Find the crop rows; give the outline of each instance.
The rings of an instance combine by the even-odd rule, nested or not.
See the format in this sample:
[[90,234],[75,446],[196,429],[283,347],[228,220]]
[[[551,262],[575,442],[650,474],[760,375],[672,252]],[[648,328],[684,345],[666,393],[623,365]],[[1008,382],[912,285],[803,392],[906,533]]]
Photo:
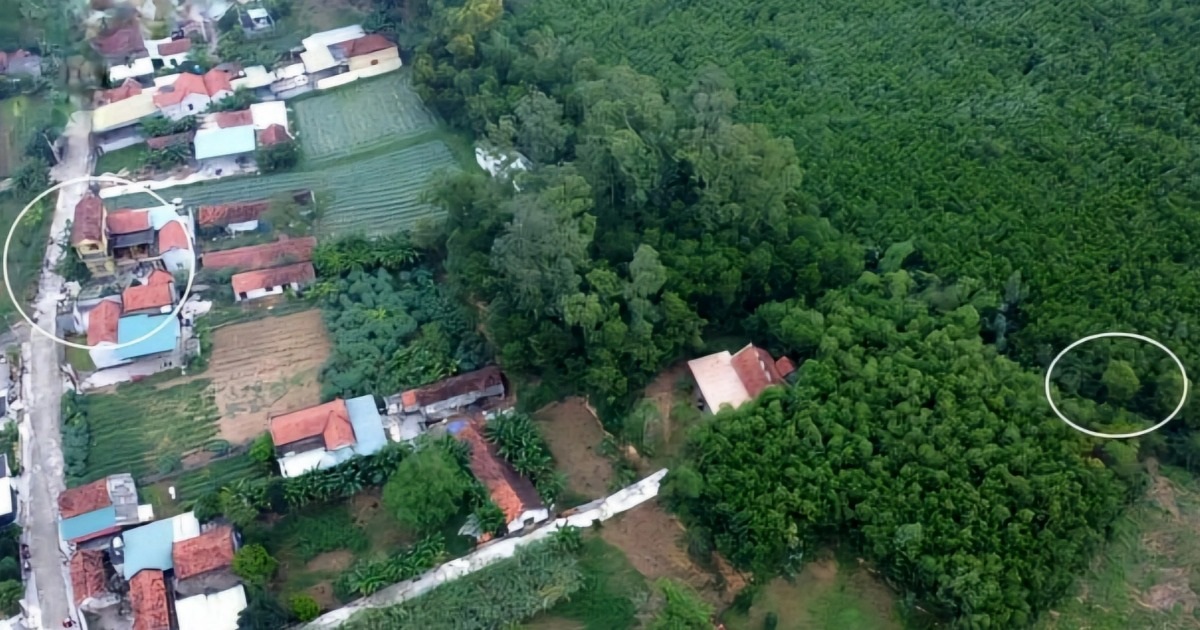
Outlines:
[[[457,168],[453,154],[442,141],[432,141],[357,161],[334,164],[314,172],[294,172],[233,178],[170,189],[170,196],[180,196],[188,206],[251,200],[304,189],[315,190],[323,215],[318,227],[320,235],[331,236],[358,233],[373,235],[389,233],[412,226],[418,219],[437,215],[439,210],[421,200],[433,174],[440,170]],[[108,207],[148,207],[158,204],[150,195],[136,193],[107,200]]]
[[263,465],[250,458],[246,453],[211,462],[202,468],[188,472],[176,478],[172,484],[176,487],[178,495],[182,500],[194,499],[208,493],[217,491],[238,479],[252,479],[264,476]]
[[300,140],[306,159],[312,162],[324,162],[379,148],[391,142],[429,130],[436,124],[434,117],[413,90],[409,73],[401,71],[363,82],[359,82],[297,103],[295,109]]
[[164,456],[181,456],[190,451],[201,448],[216,435],[219,416],[208,380],[202,379],[172,387],[159,389],[153,386],[132,384],[120,387],[115,393],[87,396],[86,414],[92,436],[87,478],[99,478],[110,474],[128,472],[139,478],[156,472],[156,462]]

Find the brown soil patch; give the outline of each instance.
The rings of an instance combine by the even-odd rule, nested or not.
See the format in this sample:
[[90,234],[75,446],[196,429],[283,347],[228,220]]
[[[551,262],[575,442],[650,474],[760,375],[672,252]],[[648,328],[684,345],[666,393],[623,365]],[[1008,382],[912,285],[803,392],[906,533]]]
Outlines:
[[716,562],[721,571],[719,576],[692,562],[682,544],[684,528],[676,519],[668,514],[655,502],[648,502],[603,523],[598,532],[605,541],[621,549],[634,567],[650,580],[669,578],[688,584],[706,599],[720,608],[732,601],[733,596],[745,585],[745,580],[723,562]]
[[1159,581],[1146,592],[1137,599],[1138,603],[1147,608],[1162,612],[1173,611],[1178,605],[1186,615],[1190,616],[1200,603],[1200,598],[1189,586],[1189,568],[1160,569]]
[[1167,512],[1176,520],[1180,519],[1181,515],[1176,498],[1176,487],[1171,480],[1159,474],[1159,465],[1156,459],[1151,458],[1146,461],[1146,469],[1152,480],[1149,494],[1153,501]]
[[662,419],[661,433],[662,431],[663,446],[669,451],[674,444],[671,417],[671,411],[677,400],[676,386],[680,379],[686,376],[688,372],[686,363],[680,362],[660,374],[644,389],[644,397],[654,403]]
[[350,567],[354,561],[354,554],[348,550],[336,550],[327,552],[318,555],[306,563],[305,570],[312,573],[321,572],[332,572],[334,573],[344,571]]
[[322,611],[326,611],[334,609],[338,607],[339,603],[335,597],[331,581],[323,581],[303,591],[314,599]]
[[559,467],[568,477],[568,490],[572,493],[594,499],[607,496],[613,475],[611,462],[597,451],[606,434],[597,417],[588,408],[583,398],[571,397],[563,401],[550,404],[534,414],[541,426],[548,445]]
[[213,331],[213,349],[208,368],[201,376],[212,381],[217,406],[221,414],[219,423],[220,437],[234,444],[246,444],[266,430],[269,416],[320,404],[320,389],[317,379],[320,368],[330,353],[331,346],[319,310],[313,310],[222,327]]

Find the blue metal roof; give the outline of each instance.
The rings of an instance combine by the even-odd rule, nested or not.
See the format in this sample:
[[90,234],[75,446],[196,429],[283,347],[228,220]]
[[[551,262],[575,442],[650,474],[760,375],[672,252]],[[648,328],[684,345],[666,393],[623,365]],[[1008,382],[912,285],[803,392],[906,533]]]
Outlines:
[[252,124],[243,126],[215,129],[205,129],[197,131],[194,137],[193,142],[195,149],[195,159],[200,160],[217,157],[236,155],[254,151],[256,147],[256,139],[255,128]]
[[142,314],[123,317],[118,320],[118,345],[136,340],[155,330],[163,321],[168,323],[150,337],[130,346],[117,348],[114,353],[123,361],[174,350],[177,346],[181,328],[178,319],[170,314],[158,315],[148,315]]
[[116,507],[111,506],[88,512],[60,521],[60,536],[67,541],[83,538],[109,528],[116,526]]
[[124,559],[123,574],[126,579],[132,578],[135,574],[144,569],[153,569],[165,571],[173,568],[172,554],[174,538],[174,519],[163,519],[126,531],[123,536],[124,548]]
[[375,402],[374,396],[367,395],[346,400],[346,406],[355,436],[355,443],[352,448],[357,455],[371,455],[381,450],[388,443],[384,432],[382,420]]

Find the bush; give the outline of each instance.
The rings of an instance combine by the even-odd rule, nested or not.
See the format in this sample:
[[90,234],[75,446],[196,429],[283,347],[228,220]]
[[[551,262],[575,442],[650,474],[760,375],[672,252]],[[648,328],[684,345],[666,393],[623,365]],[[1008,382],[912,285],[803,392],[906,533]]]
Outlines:
[[534,484],[543,501],[548,505],[552,504],[565,488],[566,480],[555,468],[554,460],[546,443],[531,416],[518,412],[509,412],[497,416],[486,424],[485,433],[488,440],[497,446],[498,453],[511,464],[518,473],[529,478]]
[[24,594],[24,587],[21,581],[17,580],[6,580],[0,583],[0,610],[6,617],[14,615],[20,612],[20,608],[19,601]]
[[234,573],[252,585],[261,586],[267,583],[274,575],[278,566],[277,562],[262,545],[251,544],[243,547],[235,553],[232,566]]
[[159,475],[168,475],[174,472],[180,468],[182,464],[182,460],[179,454],[175,453],[165,453],[158,458],[156,462],[156,468]]
[[768,612],[765,617],[764,622],[764,630],[776,630],[779,620],[777,614],[773,612]]
[[264,464],[268,464],[275,459],[275,447],[272,439],[269,433],[265,432],[257,438],[256,438],[249,450],[249,456],[257,462]]
[[290,601],[290,606],[292,614],[295,618],[301,622],[307,622],[319,616],[320,612],[320,608],[315,599],[306,594],[302,594],[293,596]]
[[340,576],[334,584],[335,592],[339,598],[344,600],[359,596],[369,595],[389,585],[418,576],[442,561],[446,555],[444,540],[439,534],[422,540],[410,548],[385,559],[360,561]]
[[472,485],[471,479],[450,454],[448,450],[435,443],[429,443],[414,454],[401,462],[397,471],[384,487],[382,499],[384,505],[402,525],[418,531],[432,531],[441,527],[458,512],[465,496]]

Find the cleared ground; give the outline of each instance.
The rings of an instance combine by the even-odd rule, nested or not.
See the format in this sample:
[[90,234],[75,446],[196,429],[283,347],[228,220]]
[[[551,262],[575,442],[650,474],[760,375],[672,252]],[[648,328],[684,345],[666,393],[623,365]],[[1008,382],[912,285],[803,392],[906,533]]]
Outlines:
[[220,437],[235,445],[249,442],[266,430],[269,416],[321,403],[317,380],[319,369],[329,355],[330,345],[319,310],[314,309],[294,314],[221,327],[213,332],[213,353],[203,378],[210,380],[215,402],[221,416],[218,424]]
[[549,405],[539,410],[535,415],[558,466],[568,476],[568,491],[579,498],[594,499],[608,495],[613,473],[611,462],[597,451],[605,435],[599,421],[587,408],[583,398],[573,397]]

